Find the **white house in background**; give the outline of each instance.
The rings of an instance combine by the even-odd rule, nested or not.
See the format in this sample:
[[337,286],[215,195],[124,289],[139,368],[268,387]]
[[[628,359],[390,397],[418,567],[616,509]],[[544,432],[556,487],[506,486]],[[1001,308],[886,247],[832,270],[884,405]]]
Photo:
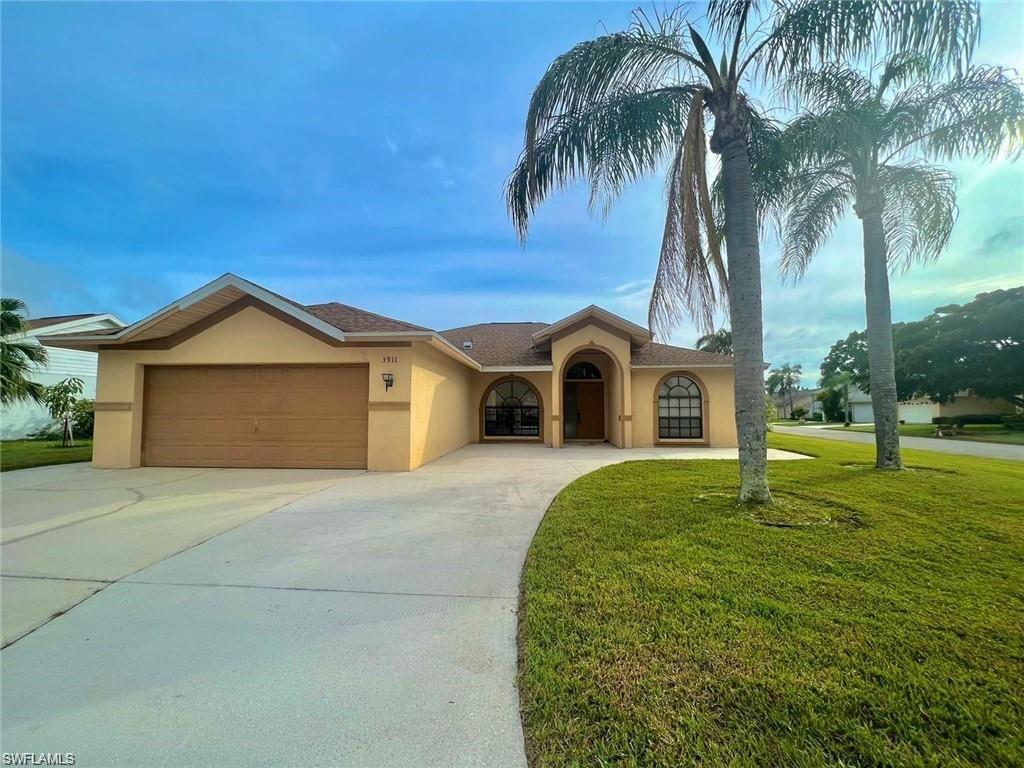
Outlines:
[[[84,381],[83,396],[94,400],[96,391],[97,354],[93,352],[46,347],[49,359],[48,365],[36,369],[29,378],[46,386],[52,385],[70,377],[76,377]],[[37,336],[52,334],[64,334],[125,327],[125,323],[112,314],[80,314],[37,318],[27,321],[28,330],[24,337],[38,344]],[[46,409],[32,402],[23,402],[0,410],[0,439],[19,439],[47,425],[52,421]]]
[[[966,392],[958,395],[952,402],[940,404],[926,398],[898,402],[898,419],[908,424],[919,423],[929,424],[936,417],[946,417],[970,414],[1011,414],[1015,412],[1015,406],[1007,400],[983,398]],[[851,387],[850,402],[853,423],[870,423],[874,421],[870,395]]]

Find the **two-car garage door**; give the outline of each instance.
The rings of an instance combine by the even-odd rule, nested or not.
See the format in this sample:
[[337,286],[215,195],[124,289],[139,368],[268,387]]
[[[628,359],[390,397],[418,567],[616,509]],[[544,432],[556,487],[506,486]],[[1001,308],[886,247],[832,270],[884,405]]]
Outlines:
[[143,442],[143,464],[150,466],[366,468],[367,455],[368,403],[368,370],[366,366],[148,366],[145,371]]

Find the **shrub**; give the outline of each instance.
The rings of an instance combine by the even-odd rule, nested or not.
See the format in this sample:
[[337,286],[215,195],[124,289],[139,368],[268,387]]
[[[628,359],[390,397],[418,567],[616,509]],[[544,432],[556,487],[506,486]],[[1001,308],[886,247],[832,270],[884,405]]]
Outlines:
[[95,416],[94,411],[94,401],[87,399],[79,399],[74,405],[71,412],[71,420],[75,436],[82,438],[90,438],[93,436]]
[[1014,413],[1016,414],[1004,415],[1002,418],[1003,426],[1014,431],[1024,431],[1024,414],[1020,413]]
[[808,415],[808,409],[801,406],[793,409],[791,414],[791,418],[796,419],[802,419]]
[[937,425],[952,425],[958,427],[962,427],[965,425],[994,425],[1003,424],[1005,414],[964,414],[963,415],[934,417],[931,422]]
[[765,417],[767,423],[771,423],[777,420],[778,416],[777,409],[770,395],[766,394],[765,397]]

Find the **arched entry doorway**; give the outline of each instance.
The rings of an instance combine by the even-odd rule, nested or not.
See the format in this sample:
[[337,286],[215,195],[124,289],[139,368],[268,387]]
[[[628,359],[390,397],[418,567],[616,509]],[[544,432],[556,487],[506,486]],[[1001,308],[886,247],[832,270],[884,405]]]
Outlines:
[[566,440],[602,441],[606,439],[606,416],[605,377],[597,361],[584,359],[569,363],[563,381],[563,409],[564,413],[563,436]]

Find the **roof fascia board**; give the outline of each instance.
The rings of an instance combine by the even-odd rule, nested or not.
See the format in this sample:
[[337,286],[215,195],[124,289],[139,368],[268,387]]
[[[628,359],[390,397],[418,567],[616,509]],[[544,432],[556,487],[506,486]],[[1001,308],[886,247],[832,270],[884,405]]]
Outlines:
[[487,365],[480,368],[481,372],[492,373],[508,373],[531,372],[549,372],[553,371],[553,366],[549,365],[533,366],[511,366]]
[[596,305],[591,305],[554,323],[532,334],[531,338],[536,342],[550,337],[558,333],[558,331],[592,316],[596,317],[628,333],[632,336],[636,336],[646,341],[650,341],[652,336],[649,330],[610,312]]
[[684,363],[682,364],[668,364],[646,365],[630,365],[631,369],[675,369],[682,370],[694,368],[734,368],[734,364],[723,363],[719,364],[711,363]]

